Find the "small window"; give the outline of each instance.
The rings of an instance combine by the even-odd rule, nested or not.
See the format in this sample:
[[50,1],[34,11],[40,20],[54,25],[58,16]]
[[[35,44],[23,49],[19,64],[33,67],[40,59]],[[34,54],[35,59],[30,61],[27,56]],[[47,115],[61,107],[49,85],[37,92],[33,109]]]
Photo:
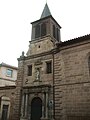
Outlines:
[[40,48],[40,45],[37,47]]
[[9,69],[7,69],[6,74],[8,77],[12,77],[12,73],[13,71]]
[[28,76],[32,76],[32,65],[29,65],[28,68]]
[[46,72],[47,74],[52,73],[52,62],[50,61],[48,62],[46,62]]

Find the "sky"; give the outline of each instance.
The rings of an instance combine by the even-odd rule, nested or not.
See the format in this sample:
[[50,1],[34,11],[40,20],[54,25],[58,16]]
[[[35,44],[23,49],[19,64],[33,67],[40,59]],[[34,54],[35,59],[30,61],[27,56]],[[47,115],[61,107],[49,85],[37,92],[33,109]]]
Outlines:
[[[13,66],[18,66],[18,62],[17,58],[19,58],[22,53],[23,50],[25,53],[26,54],[28,50],[29,42],[31,39],[31,29],[32,27],[30,23],[34,21],[39,20],[44,7],[46,3],[46,0],[0,0],[0,63],[2,63],[3,62]],[[52,15],[62,28],[61,29],[61,40],[64,41],[89,34],[90,34],[90,0],[47,0],[47,3],[51,12]]]

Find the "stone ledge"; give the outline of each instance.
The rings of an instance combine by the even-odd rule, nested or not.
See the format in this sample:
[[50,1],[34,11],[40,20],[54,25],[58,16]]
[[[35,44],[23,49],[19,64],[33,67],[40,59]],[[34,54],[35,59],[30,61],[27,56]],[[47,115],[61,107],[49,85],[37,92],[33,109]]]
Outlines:
[[53,118],[49,119],[51,118],[41,118],[41,120],[55,120]]

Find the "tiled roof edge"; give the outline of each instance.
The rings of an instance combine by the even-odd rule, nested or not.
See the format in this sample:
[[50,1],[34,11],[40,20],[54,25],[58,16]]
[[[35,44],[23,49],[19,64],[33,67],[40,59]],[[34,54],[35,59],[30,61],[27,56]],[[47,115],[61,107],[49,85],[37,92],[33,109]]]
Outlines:
[[18,70],[18,67],[13,66],[2,62],[0,65],[1,66],[9,67],[14,69]]
[[64,46],[73,44],[85,41],[90,39],[90,34],[88,34],[83,36],[82,36],[72,39],[62,42],[58,45],[63,46]]

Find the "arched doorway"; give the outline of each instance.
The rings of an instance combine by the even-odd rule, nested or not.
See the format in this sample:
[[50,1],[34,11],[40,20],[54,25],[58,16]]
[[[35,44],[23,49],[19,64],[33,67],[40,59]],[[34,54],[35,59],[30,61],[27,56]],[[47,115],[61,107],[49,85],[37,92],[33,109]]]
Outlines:
[[42,115],[42,100],[38,97],[36,97],[32,100],[31,105],[31,120],[40,120],[40,119]]

